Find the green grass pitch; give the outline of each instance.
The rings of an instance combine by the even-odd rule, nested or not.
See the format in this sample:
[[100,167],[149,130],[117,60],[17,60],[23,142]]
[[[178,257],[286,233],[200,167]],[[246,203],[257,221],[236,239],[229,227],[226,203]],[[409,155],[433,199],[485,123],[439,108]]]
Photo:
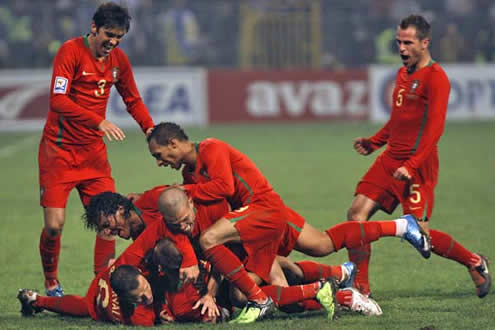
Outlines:
[[[376,156],[360,157],[352,148],[353,137],[371,135],[379,126],[357,123],[320,123],[314,124],[228,125],[186,129],[192,141],[212,136],[225,140],[252,158],[287,204],[299,212],[317,228],[324,229],[343,221],[353,196],[355,185]],[[246,326],[252,329],[419,329],[425,327],[440,329],[495,329],[495,296],[493,292],[481,300],[475,295],[474,286],[465,268],[455,262],[434,255],[426,261],[405,242],[392,238],[384,238],[374,244],[370,272],[373,295],[383,309],[384,315],[380,317],[368,317],[343,313],[332,324],[328,324],[322,313],[315,312],[297,315],[276,314],[275,319]],[[37,150],[40,133],[0,133],[0,206],[2,210],[0,249],[0,328],[115,328],[102,323],[45,312],[32,318],[21,318],[16,293],[22,287],[43,289],[43,279],[38,248],[42,217],[39,201]],[[495,261],[495,220],[492,208],[495,202],[495,121],[463,123],[449,122],[440,144],[440,176],[431,226],[448,233],[471,250],[483,253]],[[110,160],[118,191],[122,193],[139,192],[156,185],[180,182],[179,172],[156,167],[141,133],[127,129],[126,141],[108,143]],[[77,193],[73,192],[69,200],[62,244],[59,275],[66,293],[84,295],[92,278],[92,260],[94,233],[85,230],[81,220],[82,208]],[[326,263],[340,264],[348,258],[344,250],[319,260]],[[379,212],[373,219],[391,219],[400,215],[399,210],[392,216]],[[206,328],[212,325],[172,325],[171,328]],[[119,253],[127,246],[128,242],[120,240],[117,247]],[[306,257],[294,252],[293,259],[300,260]]]

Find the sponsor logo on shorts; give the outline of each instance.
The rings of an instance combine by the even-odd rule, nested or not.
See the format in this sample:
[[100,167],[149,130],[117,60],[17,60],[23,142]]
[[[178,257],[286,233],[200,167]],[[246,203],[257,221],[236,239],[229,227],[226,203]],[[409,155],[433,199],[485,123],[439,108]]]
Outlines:
[[58,94],[66,94],[67,90],[68,80],[67,78],[57,76],[55,79],[53,90],[53,93]]
[[45,193],[45,189],[42,185],[40,188],[40,199],[43,199],[44,191]]

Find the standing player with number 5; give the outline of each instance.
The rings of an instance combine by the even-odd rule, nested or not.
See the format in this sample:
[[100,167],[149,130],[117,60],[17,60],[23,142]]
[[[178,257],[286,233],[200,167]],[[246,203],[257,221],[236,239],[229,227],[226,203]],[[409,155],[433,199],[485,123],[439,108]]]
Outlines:
[[[63,291],[57,276],[57,272],[60,249],[61,234],[65,220],[65,209],[68,197],[73,188],[77,189],[83,205],[87,205],[92,196],[105,191],[115,191],[115,186],[107,156],[106,147],[102,138],[104,134],[110,140],[122,141],[125,137],[123,131],[116,125],[105,119],[106,108],[111,87],[115,86],[125,103],[128,111],[146,134],[150,133],[154,124],[138,92],[129,60],[123,51],[117,47],[124,35],[129,31],[130,19],[127,9],[111,2],[99,6],[92,19],[89,34],[69,40],[62,45],[54,59],[50,93],[50,107],[39,148],[40,203],[44,211],[44,225],[40,240],[40,252],[45,279],[46,295],[57,296],[63,295]],[[115,242],[98,237],[95,244],[95,273],[104,269],[115,250]]]
[[[392,110],[390,119],[376,134],[368,138],[361,137],[354,140],[354,148],[360,155],[368,155],[387,143],[387,149],[379,155],[357,186],[354,199],[347,215],[348,220],[367,221],[380,209],[391,214],[398,204],[402,204],[403,214],[414,214],[420,221],[420,225],[431,237],[432,251],[438,255],[454,260],[466,266],[475,284],[477,294],[481,299],[488,294],[491,284],[487,258],[469,251],[447,234],[437,230],[429,229],[429,221],[434,207],[434,190],[437,183],[439,163],[438,158],[437,144],[443,132],[450,89],[450,83],[443,69],[432,59],[428,48],[431,38],[430,24],[421,16],[412,15],[403,19],[398,26],[396,40],[401,58],[404,65],[397,73],[392,102]],[[369,243],[361,248],[348,250],[350,258],[359,268],[354,284],[363,294],[369,294],[368,267],[371,252]]]

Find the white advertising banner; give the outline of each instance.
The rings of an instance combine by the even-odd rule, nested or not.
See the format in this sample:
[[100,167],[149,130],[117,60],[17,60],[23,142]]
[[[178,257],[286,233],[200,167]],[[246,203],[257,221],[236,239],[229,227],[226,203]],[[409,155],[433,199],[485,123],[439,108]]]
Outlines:
[[[450,81],[451,87],[447,117],[450,120],[470,120],[495,119],[495,65],[469,65],[454,64],[450,65],[442,65]],[[370,105],[371,109],[370,119],[373,121],[385,121],[389,118],[390,112],[391,97],[398,68],[397,66],[371,66],[369,71],[370,91]]]
[[[189,126],[206,125],[208,120],[207,109],[206,72],[202,69],[189,68],[173,69],[147,68],[135,68],[134,73],[136,82],[142,98],[155,122],[170,121]],[[49,88],[51,76],[51,70],[5,70],[0,72],[0,130],[41,130],[44,124],[49,104]],[[127,113],[126,108],[118,92],[113,87],[107,107],[107,119],[122,127],[138,127],[132,117]]]

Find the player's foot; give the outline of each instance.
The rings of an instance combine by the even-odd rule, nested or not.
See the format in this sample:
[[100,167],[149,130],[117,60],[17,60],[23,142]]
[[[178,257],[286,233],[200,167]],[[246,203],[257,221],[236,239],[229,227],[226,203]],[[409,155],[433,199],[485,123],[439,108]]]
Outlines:
[[316,298],[318,301],[324,308],[327,312],[327,317],[330,321],[333,319],[336,311],[336,297],[335,297],[337,289],[336,290],[337,285],[334,277],[329,277],[331,278],[326,279],[316,296]]
[[238,317],[228,323],[238,323],[242,324],[247,323],[252,323],[258,320],[260,320],[269,316],[275,311],[275,305],[272,299],[269,297],[264,303],[260,303],[250,300],[248,301],[246,305],[242,310]]
[[64,292],[60,282],[57,282],[57,286],[56,286],[53,288],[46,288],[46,294],[47,296],[56,297],[62,297],[64,294]]
[[402,237],[402,238],[406,240],[413,245],[424,258],[429,258],[431,254],[431,244],[429,236],[425,233],[418,223],[416,217],[413,215],[405,215],[400,218],[407,220],[407,226],[406,231]]
[[352,311],[360,313],[369,316],[375,316],[382,315],[383,313],[380,307],[376,301],[364,295],[354,288],[345,288],[340,291],[350,291],[352,294],[352,300],[349,305],[342,305]]
[[36,301],[38,294],[39,293],[34,290],[28,289],[19,289],[17,297],[21,304],[21,314],[24,316],[32,316],[36,313],[40,313],[43,309],[39,307],[34,306],[34,302]]
[[338,283],[339,288],[343,288],[352,287],[357,270],[356,266],[353,262],[349,261],[341,265],[342,273],[342,277]]
[[483,298],[489,293],[491,285],[491,276],[488,269],[488,259],[482,255],[477,254],[481,260],[479,265],[473,267],[468,269],[469,272],[476,287],[476,292],[479,298]]

